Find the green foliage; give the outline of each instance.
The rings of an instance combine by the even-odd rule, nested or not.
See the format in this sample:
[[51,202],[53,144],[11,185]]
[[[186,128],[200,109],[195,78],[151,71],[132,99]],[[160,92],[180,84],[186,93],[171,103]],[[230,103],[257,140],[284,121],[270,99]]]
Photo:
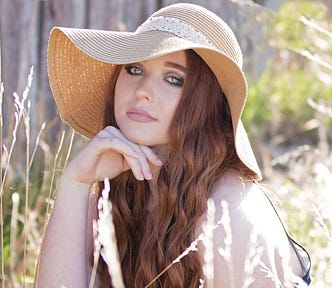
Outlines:
[[278,12],[272,29],[270,35],[273,45],[280,48],[292,49],[296,50],[303,49],[310,50],[315,47],[321,53],[321,47],[319,48],[313,36],[313,31],[298,20],[302,17],[313,19],[321,24],[327,23],[328,18],[327,11],[325,7],[318,2],[299,0],[301,1],[288,1],[283,4]]
[[276,131],[265,130],[263,134],[267,136],[272,132],[276,132],[280,129],[284,129],[285,124],[290,125],[295,129],[300,131],[304,123],[315,117],[315,111],[307,105],[308,98],[317,99],[328,97],[332,90],[323,90],[320,82],[313,78],[310,74],[303,70],[292,71],[287,69],[279,73],[274,73],[271,64],[261,76],[256,83],[249,83],[249,95],[244,115],[244,121],[251,124],[251,132],[254,133],[258,130],[262,132],[262,123],[272,123],[267,127],[275,126]]
[[[23,283],[28,287],[32,287],[41,243],[44,229],[50,206],[53,200],[56,183],[59,175],[63,168],[66,155],[70,149],[70,144],[71,138],[67,134],[65,140],[59,144],[61,155],[55,155],[54,151],[50,152],[50,147],[45,144],[38,146],[31,165],[30,169],[28,169],[29,177],[29,184],[27,184],[25,176],[24,165],[12,165],[15,163],[8,163],[12,168],[10,172],[11,176],[5,184],[3,198],[3,212],[4,218],[3,233],[4,237],[3,242],[3,250],[1,254],[4,262],[4,270],[6,275],[8,287],[23,287]],[[18,207],[15,211],[12,198],[13,194],[17,196]],[[19,286],[10,286],[14,283]],[[24,253],[27,254],[24,260]]]
[[[330,114],[321,112],[327,108],[332,108],[332,34],[332,23],[324,6],[318,2],[289,0],[285,2],[277,13],[268,19],[269,23],[265,25],[266,41],[272,48],[272,55],[258,79],[249,79],[249,96],[243,117],[251,135],[260,146],[265,148],[268,160],[264,162],[270,172],[265,181],[278,197],[283,206],[281,210],[285,212],[285,218],[291,233],[298,242],[308,249],[312,259],[313,287],[330,287],[332,283],[331,273],[332,261],[332,220],[331,207],[332,169],[331,136],[332,118]],[[310,98],[320,107],[314,109],[309,104]],[[300,147],[303,142],[312,146]],[[281,155],[276,159],[275,154]]]
[[[245,123],[250,123],[247,128],[252,136],[256,136],[256,142],[270,143],[276,135],[283,135],[286,140],[302,133],[307,138],[318,135],[314,129],[309,135],[304,127],[307,122],[317,117],[317,111],[309,106],[307,100],[312,99],[327,106],[332,106],[332,41],[331,32],[332,24],[325,9],[319,2],[294,0],[285,2],[274,17],[263,17],[264,21],[269,21],[268,25],[264,25],[267,41],[274,49],[271,59],[258,79],[251,79],[249,85],[249,95],[247,105],[243,115]],[[65,164],[67,154],[71,149],[72,138],[66,134],[65,140],[54,146],[64,147],[54,152],[44,139],[43,145],[39,145],[29,172],[29,184],[27,188],[24,163],[11,163],[3,169],[8,169],[10,174],[6,182],[3,197],[3,249],[0,253],[3,259],[7,287],[22,286],[24,282],[28,288],[32,286],[43,230],[47,215],[47,203],[51,202],[49,193],[54,191],[56,180]],[[278,196],[283,204],[282,210],[286,211],[289,229],[296,240],[307,248],[313,260],[313,273],[315,287],[330,287],[332,283],[331,275],[332,255],[332,223],[331,204],[332,155],[329,148],[325,155],[317,149],[308,149],[294,156],[289,155],[282,164],[278,159],[274,162],[279,164],[272,166],[271,188]],[[17,229],[15,235],[10,223],[13,218],[12,193],[17,193],[20,199],[15,224]],[[331,118],[325,117],[320,124],[330,128]],[[26,263],[23,263],[24,249],[27,253]],[[26,206],[25,198],[27,191],[29,201]],[[81,147],[82,142],[75,140],[76,145]],[[24,237],[27,237],[27,247],[24,247]],[[29,218],[24,219],[25,207]],[[14,244],[10,240],[11,233],[14,237]],[[291,144],[299,145],[293,139]],[[17,151],[23,156],[25,151]],[[282,169],[276,168],[280,165]],[[282,180],[276,176],[281,176]]]
[[[319,141],[316,131],[309,133],[305,123],[316,118],[316,112],[307,104],[309,98],[317,102],[322,102],[326,105],[332,105],[331,95],[332,91],[332,35],[329,31],[332,27],[332,23],[328,17],[326,9],[321,4],[310,1],[287,1],[270,22],[266,31],[266,40],[273,48],[273,54],[260,77],[256,80],[252,79],[249,84],[249,95],[246,108],[244,112],[244,123],[250,123],[249,131],[253,136],[259,135],[270,140],[275,134],[287,134],[288,138],[301,135],[303,139],[316,137],[315,141]],[[331,119],[324,122],[324,125],[331,125]]]

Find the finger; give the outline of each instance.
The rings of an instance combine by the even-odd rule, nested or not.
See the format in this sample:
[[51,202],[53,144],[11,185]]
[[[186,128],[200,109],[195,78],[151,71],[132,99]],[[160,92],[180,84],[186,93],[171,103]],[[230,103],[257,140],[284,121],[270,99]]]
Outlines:
[[157,166],[162,166],[163,164],[163,163],[158,156],[150,147],[144,146],[140,146],[144,154],[148,161]]
[[141,163],[138,159],[129,157],[128,156],[124,156],[124,162],[125,160],[124,167],[125,170],[130,169],[137,180],[141,181],[145,179],[149,180],[151,179],[147,179],[148,175],[144,175]]
[[133,173],[138,180],[144,180],[142,179],[151,180],[153,176],[151,170],[150,165],[142,150],[138,147],[135,147],[135,151],[139,150],[140,157],[136,158],[132,158],[125,155],[124,154],[124,158],[128,164]]
[[[140,180],[146,179],[147,180],[151,180],[153,176],[151,170],[150,165],[146,156],[144,152],[141,148],[141,146],[134,143],[129,140],[122,134],[120,130],[114,127],[110,126],[104,129],[104,131],[114,136],[121,141],[123,141],[133,149],[136,153],[137,157],[129,157],[132,155],[123,155],[124,157],[127,161],[130,167],[130,168],[137,179]],[[154,152],[151,151],[149,155],[151,159],[153,158],[152,154],[150,154]],[[131,158],[136,158],[134,159]]]
[[122,134],[120,130],[115,128],[115,127],[110,126],[105,128],[105,130],[109,133],[118,137],[129,145],[135,151],[138,156],[139,157],[135,157],[137,161],[133,161],[133,160],[127,157],[125,157],[130,163],[131,168],[134,174],[134,175],[138,177],[137,179],[141,179],[141,175],[143,175],[144,179],[150,180],[153,176],[151,170],[150,165],[143,150],[142,151],[141,146],[134,143],[129,140]]
[[126,155],[132,158],[137,158],[141,157],[141,155],[137,153],[132,145],[131,145],[126,141],[114,135],[108,134],[108,133],[104,131],[105,132],[100,132],[92,141],[96,141],[96,147],[94,148],[100,151],[108,150],[110,149],[116,152],[121,154]]
[[[138,158],[139,163],[140,161],[141,170],[145,178],[145,179],[150,180],[154,177],[153,176],[151,169],[150,164],[143,151],[140,146],[137,146],[137,150],[138,148],[140,152],[137,152],[142,156]],[[136,148],[135,151],[137,151]]]

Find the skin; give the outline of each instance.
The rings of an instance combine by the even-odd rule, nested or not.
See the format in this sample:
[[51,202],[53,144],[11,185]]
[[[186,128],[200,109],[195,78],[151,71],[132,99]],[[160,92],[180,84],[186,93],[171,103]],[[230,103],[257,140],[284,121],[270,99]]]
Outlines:
[[[95,136],[90,143],[78,153],[74,160],[69,164],[65,172],[73,181],[90,185],[107,177],[111,179],[130,168],[138,180],[151,180],[153,175],[150,166],[159,167],[163,164],[155,152],[160,153],[166,149],[168,140],[167,131],[182,93],[182,85],[185,74],[182,70],[174,66],[185,67],[186,57],[183,51],[150,60],[125,66],[119,76],[115,91],[115,115],[119,129],[112,127],[107,127]],[[109,168],[112,162],[112,169]]]
[[[142,62],[126,65],[120,73],[115,90],[115,116],[119,128],[107,127],[98,133],[68,164],[60,180],[55,203],[42,246],[39,269],[35,285],[37,287],[88,287],[89,269],[88,252],[93,240],[92,235],[91,220],[97,216],[94,214],[96,198],[89,196],[93,184],[107,177],[112,179],[130,168],[137,180],[148,180],[155,200],[157,196],[154,175],[158,173],[163,161],[167,156],[168,128],[180,99],[186,75],[186,61],[185,52],[181,51],[161,57]],[[237,268],[233,270],[220,256],[213,260],[215,275],[214,287],[243,287],[245,277],[244,266],[250,236],[253,232],[257,233],[257,243],[264,249],[260,258],[283,282],[285,278],[282,272],[284,264],[297,275],[301,273],[298,261],[279,221],[269,205],[252,183],[243,183],[236,172],[231,175],[227,175],[215,185],[211,197],[216,207],[215,218],[220,220],[223,211],[219,201],[226,200],[229,206],[232,235],[232,266]],[[259,268],[253,270],[251,287],[278,287],[276,283],[267,277]],[[222,247],[227,235],[220,225],[214,232],[213,239],[214,256],[219,254],[218,248]],[[197,236],[201,231],[201,224],[207,216],[203,215],[197,227]],[[204,247],[201,246],[199,252],[203,259]],[[267,221],[259,222],[262,214]],[[281,258],[286,259],[283,265]]]
[[[130,169],[138,180],[152,180],[153,176],[162,164],[161,158],[165,155],[167,148],[167,130],[181,95],[185,72],[186,59],[185,52],[181,51],[169,55],[128,66],[121,71],[117,84],[115,94],[115,112],[120,130],[113,127],[107,127],[98,133],[68,164],[60,180],[55,203],[45,235],[42,247],[38,274],[35,285],[41,287],[87,287],[88,279],[87,265],[88,261],[86,236],[90,227],[87,223],[90,190],[93,184],[107,177],[111,179]],[[75,239],[75,241],[67,241],[67,239]]]
[[[243,181],[237,172],[233,171],[228,173],[215,184],[210,200],[214,203],[215,209],[214,217],[216,223],[220,220],[225,212],[221,205],[221,201],[225,202],[228,207],[228,211],[229,221],[225,221],[216,228],[213,232],[212,244],[214,257],[213,262],[215,277],[213,282],[214,286],[219,288],[262,287],[267,288],[294,287],[290,283],[286,285],[287,281],[301,281],[296,275],[301,275],[302,271],[297,257],[288,239],[281,223],[266,197],[255,183]],[[220,256],[220,248],[228,249],[224,247],[230,247],[230,258],[225,262],[225,258]],[[202,225],[207,218],[205,213],[201,218],[197,226],[197,236],[203,232]],[[205,246],[199,243],[199,250],[203,261]],[[231,245],[226,245],[226,239],[231,235]],[[227,233],[225,226],[230,228],[231,234]],[[279,286],[281,282],[284,286]],[[263,264],[266,269],[264,271]]]
[[116,120],[123,135],[130,141],[141,145],[156,146],[167,145],[168,141],[168,135],[167,131],[182,93],[185,76],[186,57],[184,51],[182,51],[139,63],[127,64],[120,73],[116,86],[114,103]]

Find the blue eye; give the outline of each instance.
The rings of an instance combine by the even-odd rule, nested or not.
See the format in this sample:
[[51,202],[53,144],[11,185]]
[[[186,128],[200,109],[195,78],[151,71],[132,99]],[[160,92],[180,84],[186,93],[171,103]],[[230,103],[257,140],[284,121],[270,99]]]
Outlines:
[[182,77],[170,76],[166,78],[166,81],[170,83],[172,85],[180,87],[183,87],[184,81],[184,79]]
[[143,74],[143,69],[140,67],[136,65],[127,65],[123,68],[127,71],[128,74],[133,75],[143,75],[144,73]]

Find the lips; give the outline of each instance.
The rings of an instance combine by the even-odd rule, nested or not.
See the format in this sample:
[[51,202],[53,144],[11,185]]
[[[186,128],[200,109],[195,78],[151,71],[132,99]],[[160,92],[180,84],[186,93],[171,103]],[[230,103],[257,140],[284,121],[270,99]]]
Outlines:
[[132,108],[127,111],[127,114],[128,118],[134,121],[139,122],[153,122],[158,120],[152,116],[152,115],[145,111],[146,110],[136,108]]

